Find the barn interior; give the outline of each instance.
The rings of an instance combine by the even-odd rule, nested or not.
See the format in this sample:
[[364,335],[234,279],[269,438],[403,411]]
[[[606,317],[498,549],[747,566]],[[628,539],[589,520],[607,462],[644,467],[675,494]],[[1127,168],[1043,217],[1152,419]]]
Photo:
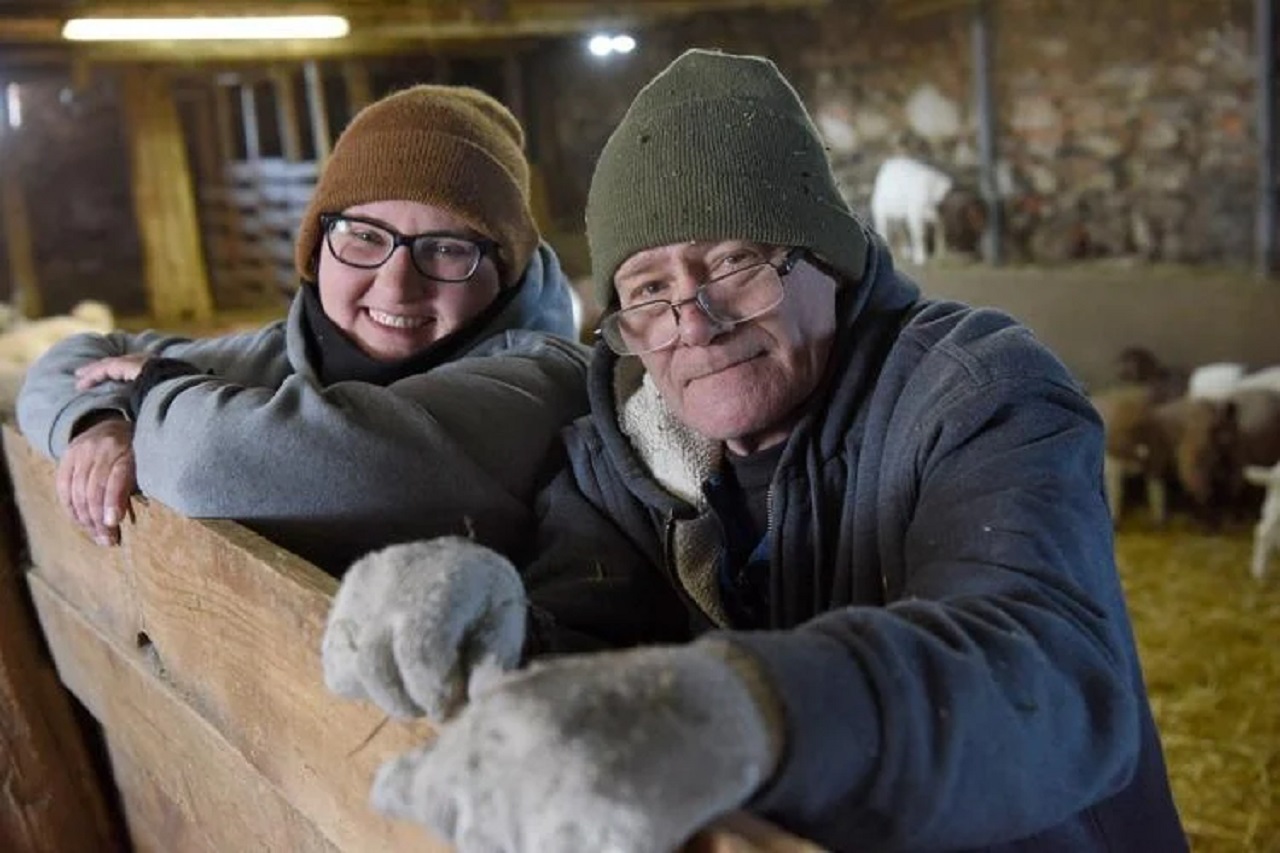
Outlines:
[[[590,276],[582,212],[595,158],[637,90],[684,49],[697,46],[770,56],[796,85],[823,135],[843,194],[868,222],[877,171],[889,157],[908,156],[941,171],[984,212],[978,220],[939,222],[923,264],[911,262],[904,228],[887,229],[898,262],[931,296],[1002,308],[1029,325],[1100,400],[1119,386],[1182,377],[1173,398],[1188,395],[1198,367],[1234,364],[1239,376],[1270,375],[1280,401],[1280,316],[1275,173],[1275,24],[1272,0],[618,0],[296,0],[0,0],[0,288],[14,332],[39,319],[68,315],[85,299],[107,304],[120,327],[202,334],[253,326],[283,316],[298,282],[292,259],[297,225],[334,138],[363,105],[418,81],[476,86],[502,100],[525,126],[537,223],[575,281]],[[1180,811],[1195,851],[1277,851],[1280,840],[1280,553],[1251,571],[1264,489],[1251,485],[1207,515],[1180,482],[1167,483],[1167,513],[1158,511],[1137,476],[1121,480],[1115,548]],[[340,15],[349,27],[342,37],[73,42],[62,31],[72,18],[285,15]],[[0,369],[10,396],[32,354],[8,355],[1,332]],[[1260,427],[1280,447],[1280,418]],[[1151,356],[1137,371],[1122,355]],[[1208,389],[1206,399],[1221,400],[1231,389]],[[590,339],[590,308],[580,331]]]

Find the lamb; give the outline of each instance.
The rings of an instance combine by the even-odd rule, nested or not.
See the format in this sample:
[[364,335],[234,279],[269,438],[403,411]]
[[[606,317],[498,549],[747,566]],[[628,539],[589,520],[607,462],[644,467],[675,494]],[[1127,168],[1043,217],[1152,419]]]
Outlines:
[[1245,469],[1244,476],[1248,482],[1266,488],[1266,494],[1254,535],[1254,548],[1252,557],[1251,574],[1256,580],[1264,580],[1266,573],[1269,554],[1273,550],[1280,549],[1280,462],[1271,467],[1250,466]]
[[898,222],[905,223],[910,242],[910,259],[917,264],[924,264],[927,258],[926,247],[926,228],[933,227],[935,254],[940,256],[946,251],[940,228],[939,206],[954,186],[953,178],[940,170],[910,157],[896,156],[884,161],[877,173],[870,202],[870,207],[875,229],[888,241],[891,226]]
[[114,316],[110,307],[101,302],[86,300],[77,304],[69,315],[60,315],[31,320],[17,319],[13,325],[0,333],[0,414],[7,414],[13,410],[27,367],[55,343],[64,338],[82,332],[106,333],[114,328]]
[[1239,437],[1235,409],[1232,405],[1187,397],[1161,402],[1151,386],[1129,385],[1111,389],[1092,398],[1106,429],[1104,472],[1108,502],[1113,519],[1120,518],[1124,479],[1128,476],[1142,476],[1146,486],[1148,504],[1154,521],[1163,524],[1167,519],[1167,479],[1175,479],[1194,503],[1197,516],[1210,525],[1216,524],[1219,507],[1237,491],[1235,484],[1239,476]]
[[0,334],[0,365],[26,367],[57,341],[75,334],[85,332],[105,333],[114,329],[114,317],[110,307],[101,302],[90,300],[78,302],[69,315],[60,315],[19,322]]
[[1230,395],[1245,374],[1245,368],[1243,364],[1231,362],[1220,362],[1198,366],[1191,372],[1188,383],[1187,395],[1196,399],[1221,400]]

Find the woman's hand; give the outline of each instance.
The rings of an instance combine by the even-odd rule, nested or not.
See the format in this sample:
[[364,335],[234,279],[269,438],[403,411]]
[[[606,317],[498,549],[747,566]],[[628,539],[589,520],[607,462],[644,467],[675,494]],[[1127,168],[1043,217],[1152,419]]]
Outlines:
[[98,545],[109,546],[119,543],[120,523],[129,508],[130,496],[136,488],[136,464],[132,444],[134,429],[132,424],[123,417],[113,413],[82,431],[71,441],[58,463],[56,482],[58,500],[75,521]]
[[137,378],[143,366],[151,356],[144,353],[135,353],[126,355],[106,357],[77,368],[75,372],[77,390],[85,391],[105,381],[131,382]]

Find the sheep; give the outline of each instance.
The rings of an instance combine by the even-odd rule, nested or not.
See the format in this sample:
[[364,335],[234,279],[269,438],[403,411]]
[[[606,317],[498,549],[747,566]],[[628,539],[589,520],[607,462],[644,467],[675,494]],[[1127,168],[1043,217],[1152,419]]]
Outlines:
[[1245,367],[1241,363],[1221,362],[1198,366],[1192,371],[1188,381],[1187,395],[1196,399],[1221,400],[1228,396],[1245,374]]
[[1239,379],[1235,386],[1236,390],[1249,389],[1264,389],[1280,393],[1280,366],[1271,366],[1245,375]]
[[1152,389],[1157,403],[1175,399],[1187,393],[1188,377],[1186,370],[1165,365],[1149,350],[1140,346],[1131,346],[1122,350],[1117,359],[1117,374],[1121,383],[1143,385]]
[[1094,395],[1093,403],[1103,422],[1105,431],[1104,475],[1108,504],[1113,521],[1118,521],[1121,514],[1125,479],[1131,476],[1142,476],[1146,487],[1148,504],[1156,521],[1164,522],[1167,502],[1164,477],[1171,464],[1172,450],[1154,415],[1155,403],[1151,389],[1139,384],[1127,384]]
[[1104,474],[1108,504],[1114,521],[1121,516],[1124,479],[1129,476],[1141,476],[1145,482],[1148,504],[1154,522],[1162,524],[1167,520],[1167,481],[1173,478],[1193,501],[1197,515],[1210,526],[1217,522],[1217,511],[1224,501],[1238,492],[1239,440],[1235,409],[1232,405],[1186,397],[1161,402],[1154,388],[1143,385],[1125,385],[1094,395],[1093,402],[1105,426]]
[[60,315],[31,320],[17,320],[12,327],[0,332],[0,415],[12,413],[27,367],[55,343],[64,338],[82,332],[106,333],[114,329],[114,316],[109,306],[97,301],[87,300],[77,304],[69,315]]
[[870,208],[875,229],[888,241],[891,225],[900,221],[905,223],[910,243],[910,259],[917,264],[923,264],[927,261],[926,244],[926,228],[933,227],[935,254],[941,256],[945,251],[944,241],[940,232],[938,211],[939,206],[954,186],[954,180],[943,171],[910,157],[896,156],[884,161],[877,172],[870,202]]
[[1252,558],[1251,573],[1254,578],[1260,581],[1265,578],[1269,554],[1273,550],[1280,549],[1280,462],[1271,467],[1251,466],[1244,469],[1244,477],[1249,483],[1266,488],[1266,494],[1254,534],[1254,548]]
[[114,316],[109,306],[93,300],[85,300],[77,304],[68,315],[60,315],[25,321],[20,321],[0,334],[0,365],[26,367],[57,341],[75,334],[86,332],[105,333],[114,329]]

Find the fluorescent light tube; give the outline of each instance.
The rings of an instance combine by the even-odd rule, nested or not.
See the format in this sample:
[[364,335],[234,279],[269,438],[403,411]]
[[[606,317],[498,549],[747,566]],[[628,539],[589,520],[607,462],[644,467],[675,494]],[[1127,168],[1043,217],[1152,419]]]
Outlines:
[[307,39],[340,38],[349,33],[349,24],[345,18],[337,16],[282,16],[274,17],[113,18],[78,18],[67,21],[62,31],[63,39],[82,41],[196,40]]

